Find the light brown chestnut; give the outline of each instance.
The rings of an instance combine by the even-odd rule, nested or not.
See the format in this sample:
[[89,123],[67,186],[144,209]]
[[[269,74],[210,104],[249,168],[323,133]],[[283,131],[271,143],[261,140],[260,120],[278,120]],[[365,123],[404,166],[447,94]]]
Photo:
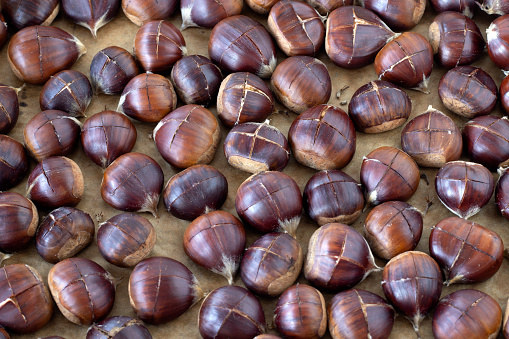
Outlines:
[[18,93],[24,88],[15,88],[10,86],[4,85],[0,83],[0,134],[7,134],[13,129],[17,122],[19,115],[19,106]]
[[353,0],[306,0],[306,2],[316,9],[316,10],[319,14],[323,16],[327,15],[337,8],[338,8],[342,6],[352,6],[354,2]]
[[111,21],[117,14],[120,8],[120,0],[62,0],[62,12],[75,23],[89,29],[95,39],[97,36],[97,30]]
[[16,30],[20,30],[28,26],[39,25],[49,26],[58,14],[60,7],[60,1],[56,0],[49,0],[45,1],[35,0],[25,0],[21,1],[13,0],[2,0],[1,3],[2,12],[5,16],[10,27],[12,27]]
[[22,144],[9,136],[0,134],[0,191],[6,191],[18,185],[27,173],[29,166],[29,160],[26,151]]
[[152,336],[141,320],[140,320],[125,316],[116,316],[114,317],[110,317],[92,325],[88,328],[86,339],[116,339],[127,338],[148,339],[152,339]]
[[502,0],[483,0],[481,5],[481,2],[476,2],[483,11],[490,15],[497,14],[495,15],[500,15],[502,16],[506,14],[509,14],[509,5],[506,1]]
[[478,7],[475,0],[430,0],[431,5],[435,11],[440,13],[448,11],[452,11],[461,13],[467,17],[472,18],[474,14],[477,7]]
[[19,251],[25,249],[30,241],[34,236],[38,226],[39,218],[37,210],[35,206],[30,200],[19,194],[14,192],[2,192],[0,195],[0,217],[2,221],[0,224],[0,231],[2,235],[0,239],[0,252],[5,252],[9,253]]
[[122,0],[121,6],[125,15],[136,25],[141,26],[145,23],[154,20],[160,20],[165,19],[173,13],[177,7],[178,3],[176,0],[159,1],[157,0]]
[[243,0],[222,0],[218,1],[212,0],[180,0],[180,6],[182,18],[182,22],[181,31],[189,27],[201,27],[212,28],[222,20],[228,17],[241,14],[243,6]]
[[360,0],[360,4],[364,7],[372,11],[376,14],[393,29],[404,31],[409,30],[416,26],[420,21],[424,13],[426,5],[426,0],[420,0],[405,1],[395,0]]
[[278,2],[281,0],[246,0],[246,2],[251,9],[255,12],[259,14],[268,14],[273,6]]
[[495,19],[490,25],[486,31],[487,37],[487,48],[490,58],[493,62],[498,67],[505,73],[509,72],[509,48],[508,44],[509,40],[509,18],[506,14]]

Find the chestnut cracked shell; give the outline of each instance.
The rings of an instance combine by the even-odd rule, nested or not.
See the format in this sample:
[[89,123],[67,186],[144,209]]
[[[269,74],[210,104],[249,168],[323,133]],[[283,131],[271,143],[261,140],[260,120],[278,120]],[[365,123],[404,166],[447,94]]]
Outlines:
[[220,130],[218,122],[212,113],[207,109],[197,105],[186,105],[178,108],[167,115],[158,123],[153,132],[153,139],[159,152],[165,161],[175,167],[182,169],[199,164],[207,164],[212,161],[220,140]]
[[122,211],[131,212],[150,212],[157,218],[157,207],[164,180],[163,171],[157,162],[146,154],[132,152],[121,155],[111,165],[107,167],[104,173],[101,185],[101,195],[104,201],[112,207]]
[[487,48],[489,56],[493,63],[505,73],[509,72],[509,15],[506,14],[495,19],[490,25],[486,31],[487,39]]
[[325,64],[318,59],[306,56],[295,56],[286,59],[277,66],[271,78],[270,85],[277,99],[290,110],[300,114],[308,109],[321,104],[326,104],[330,98],[332,88],[330,75]]
[[130,303],[140,320],[153,325],[163,324],[179,317],[198,301],[203,297],[203,292],[199,286],[198,282],[193,274],[188,268],[178,261],[165,257],[150,257],[140,262],[134,269],[130,275],[128,289]]
[[250,122],[237,125],[229,132],[224,141],[224,153],[229,164],[234,167],[247,172],[254,173],[265,171],[282,171],[288,163],[290,156],[290,148],[286,137],[276,127],[271,126],[267,120],[265,123],[260,123]]
[[6,191],[14,187],[20,183],[28,172],[29,164],[29,160],[26,151],[22,144],[9,136],[0,134],[0,191]]
[[374,61],[375,70],[380,79],[389,81],[397,85],[423,92],[427,94],[429,93],[428,85],[433,66],[433,52],[432,47],[426,38],[419,34],[414,32],[405,32],[385,45],[378,53]]
[[15,88],[10,86],[4,85],[0,83],[0,134],[8,134],[13,129],[16,124],[18,120],[19,114],[19,105],[18,94],[23,88]]
[[136,143],[137,137],[137,132],[136,128],[126,115],[113,111],[104,111],[98,113],[87,119],[83,125],[81,135],[81,144],[86,155],[96,164],[105,169],[116,159],[120,156],[131,151]]
[[91,325],[96,322],[103,320],[112,310],[115,298],[115,291],[114,278],[102,267],[90,259],[82,258],[68,258],[54,265],[50,270],[48,276],[48,285],[54,300],[61,312],[70,321],[79,325]]
[[498,208],[501,214],[505,219],[509,221],[509,175],[506,169],[502,169],[499,173],[499,178],[496,185],[495,192],[495,200]]
[[23,264],[11,264],[0,268],[0,325],[13,332],[23,334],[32,333],[38,330],[48,323],[51,318],[53,311],[53,304],[48,290],[43,281],[42,277],[33,267]]
[[60,156],[56,156],[47,158],[40,162],[31,173],[28,179],[27,186],[27,197],[33,201],[37,206],[46,209],[53,209],[64,206],[75,206],[80,202],[84,192],[84,179],[80,168],[74,161],[68,158]]
[[403,31],[409,30],[416,26],[420,21],[425,11],[426,4],[426,0],[413,0],[409,1],[405,0],[361,0],[360,3],[363,7],[372,11],[380,17],[387,25],[393,29]]
[[275,47],[270,35],[263,25],[252,19],[243,15],[236,15],[224,19],[215,26],[211,33],[208,48],[210,59],[224,71],[228,73],[233,72],[248,72],[253,73],[262,78],[267,78],[271,76],[276,66],[277,61]]
[[472,18],[474,14],[477,7],[476,0],[430,0],[430,3],[435,11],[441,13],[441,12],[452,11],[461,13],[467,17]]
[[20,30],[28,26],[40,25],[49,26],[58,14],[60,7],[60,0],[48,0],[44,1],[36,0],[25,0],[21,1],[17,0],[2,0],[0,3],[1,4],[2,12],[6,19],[10,27],[14,27],[15,30]]
[[375,14],[371,11],[358,6],[342,6],[330,13],[326,27],[325,49],[328,56],[335,65],[345,68],[359,68],[367,65],[373,62],[377,54],[384,45],[399,35],[395,33]]
[[89,29],[95,39],[97,37],[97,30],[111,21],[117,14],[120,8],[120,0],[62,0],[62,12],[75,23]]
[[334,10],[342,6],[352,6],[354,2],[353,0],[306,0],[306,2],[312,6],[320,15],[324,16],[328,15]]
[[392,331],[396,314],[393,308],[389,303],[379,296],[371,292],[359,289],[351,289],[336,294],[332,299],[328,307],[329,321],[329,330],[333,339],[346,338],[361,338],[384,339],[389,338]]
[[0,239],[0,252],[15,252],[20,251],[26,248],[36,232],[39,220],[38,212],[35,206],[30,200],[19,194],[12,192],[2,192],[0,195],[0,218],[2,221],[0,224],[0,231],[2,235]]
[[502,311],[498,302],[487,294],[478,290],[470,289],[464,289],[451,293],[440,300],[433,315],[432,328],[434,338],[441,339],[480,338],[496,338],[500,330],[502,323]]
[[184,234],[183,241],[184,251],[191,260],[202,267],[225,277],[231,286],[239,267],[242,255],[245,249],[246,238],[244,228],[240,220],[228,212],[220,211],[213,211],[198,217],[189,224]]
[[334,222],[343,223],[349,225],[356,221],[361,214],[364,207],[364,197],[359,184],[351,177],[347,174],[339,170],[324,170],[313,175],[307,183],[304,189],[303,199],[305,211],[320,226]]
[[212,291],[205,299],[202,304],[199,312],[198,325],[201,336],[206,339],[211,339],[215,338],[220,339],[232,338],[241,339],[250,339],[266,332],[265,316],[262,306],[256,297],[245,288],[238,286],[225,286]]
[[245,223],[261,232],[286,232],[293,236],[296,232],[297,228],[299,224],[302,211],[302,198],[299,187],[295,181],[288,175],[277,171],[269,171],[255,174],[244,181],[239,187],[236,194],[235,203],[235,207],[239,216]]
[[114,317],[110,317],[92,325],[87,332],[86,339],[122,339],[126,338],[148,339],[152,339],[152,336],[141,320],[140,320],[125,316],[116,316]]
[[189,27],[199,27],[212,28],[222,20],[228,17],[241,14],[243,6],[243,0],[180,0],[180,6],[182,18],[182,22],[181,31]]
[[508,1],[500,0],[483,0],[481,6],[480,2],[476,2],[483,11],[490,15],[496,14],[497,15],[504,15],[509,13],[509,3],[506,2]]
[[63,70],[71,68],[81,55],[86,54],[86,48],[76,37],[56,27],[36,26],[31,26],[23,29],[15,34],[9,42],[8,51],[8,60],[12,70],[17,77],[23,82],[35,85],[41,85],[51,78],[51,76]]
[[375,263],[370,249],[365,239],[354,229],[346,225],[338,223],[332,223],[321,226],[314,232],[309,241],[308,251],[304,265],[304,276],[315,287],[324,289],[330,292],[335,292],[351,288],[362,281],[372,272],[380,269]]
[[135,25],[141,26],[149,21],[166,19],[168,17],[174,12],[178,5],[178,1],[174,0],[158,1],[160,0],[122,0],[121,5],[124,13],[130,21],[131,20]]

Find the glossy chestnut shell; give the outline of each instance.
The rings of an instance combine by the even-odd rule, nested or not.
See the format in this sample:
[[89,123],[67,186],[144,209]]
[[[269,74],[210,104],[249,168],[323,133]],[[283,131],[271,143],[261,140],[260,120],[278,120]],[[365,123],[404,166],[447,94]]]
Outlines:
[[28,26],[41,25],[50,26],[60,9],[60,1],[56,0],[49,0],[45,1],[35,0],[25,0],[21,1],[13,0],[2,0],[1,3],[2,12],[6,19],[10,27],[12,27],[16,30],[20,30]]
[[475,0],[430,0],[430,3],[435,11],[440,13],[442,12],[451,11],[460,12],[465,16],[470,18],[474,15],[477,5]]
[[360,2],[362,6],[372,11],[376,14],[393,29],[400,30],[409,30],[416,26],[420,21],[424,13],[426,5],[426,0],[420,0],[405,1],[395,0],[361,0]]
[[0,134],[0,191],[6,191],[18,185],[23,179],[27,173],[29,165],[29,160],[25,149],[22,144],[9,136]]
[[499,170],[499,178],[496,185],[495,192],[495,200],[498,208],[503,217],[509,220],[509,175],[506,168]]
[[318,13],[323,16],[327,15],[337,8],[338,8],[342,6],[349,6],[353,5],[354,1],[352,0],[306,0],[306,2],[312,6],[314,8],[315,8]]
[[86,339],[118,339],[127,338],[148,339],[152,339],[152,336],[141,320],[135,319],[125,316],[114,316],[116,317],[111,317],[94,324],[88,329]]
[[486,31],[487,37],[487,48],[490,58],[493,62],[498,67],[505,73],[509,71],[509,16],[506,14],[495,19],[490,25]]
[[[506,76],[502,81],[499,90],[500,100],[503,108],[506,114],[509,114],[509,76]],[[1,91],[1,86],[0,89]]]
[[0,83],[0,134],[7,134],[13,129],[17,122],[19,115],[19,105],[18,94],[21,89],[17,89],[10,86],[4,85]]
[[214,0],[180,0],[180,6],[182,18],[182,25],[180,29],[183,30],[189,27],[201,27],[212,28],[222,20],[228,17],[241,14],[243,6],[243,0],[222,0],[218,1]]
[[179,1],[173,0],[162,1],[154,0],[122,0],[121,6],[125,15],[136,25],[141,26],[146,23],[153,20],[160,20],[165,19],[173,13],[177,7]]
[[38,212],[35,206],[30,200],[19,194],[14,192],[2,192],[0,195],[0,217],[2,221],[0,224],[0,231],[2,235],[0,239],[0,252],[15,252],[25,249],[35,234],[39,220]]
[[3,47],[3,46],[7,40],[8,34],[7,24],[5,19],[3,15],[0,12],[0,48]]
[[120,0],[62,0],[62,12],[75,23],[89,29],[95,39],[97,36],[97,30],[111,21],[117,14],[120,8]]

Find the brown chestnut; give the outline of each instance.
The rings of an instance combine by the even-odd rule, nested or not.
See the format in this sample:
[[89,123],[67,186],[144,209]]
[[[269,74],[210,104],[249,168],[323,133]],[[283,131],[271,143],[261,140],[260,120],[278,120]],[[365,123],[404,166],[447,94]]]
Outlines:
[[213,29],[211,33],[208,48],[209,55],[211,60],[227,73],[234,72],[248,72],[253,73],[262,78],[267,78],[271,76],[277,63],[275,46],[270,35],[263,25],[252,19],[243,15],[236,15],[222,20]]
[[38,207],[49,209],[53,209],[64,206],[75,206],[80,202],[84,192],[84,180],[80,167],[72,160],[62,156],[56,156],[47,158],[40,162],[31,173],[28,179],[27,186],[27,197],[33,201]]
[[434,10],[439,13],[448,11],[452,11],[461,13],[467,17],[472,18],[475,12],[477,5],[475,0],[429,0]]
[[153,325],[162,324],[177,318],[185,312],[199,300],[203,297],[203,292],[199,286],[198,282],[193,274],[188,268],[178,261],[165,257],[150,257],[138,263],[130,275],[128,292],[131,305],[139,318],[143,321]]
[[154,20],[160,20],[165,19],[171,15],[177,7],[178,3],[176,0],[168,0],[164,1],[154,0],[122,0],[121,5],[124,13],[130,21],[131,20],[135,25],[141,26],[145,23]]
[[122,211],[133,212],[151,212],[157,219],[157,207],[164,180],[163,172],[159,164],[153,159],[145,154],[132,152],[119,156],[111,165],[106,168],[101,185],[101,195],[104,201],[112,207]]
[[137,132],[136,128],[130,120],[123,114],[113,111],[104,111],[98,113],[87,119],[83,125],[81,135],[81,144],[86,155],[96,164],[105,169],[117,158],[123,154],[131,152],[137,140]]
[[402,148],[419,166],[440,168],[447,162],[458,160],[460,158],[462,150],[462,140],[461,133],[458,127],[448,116],[437,110],[429,106],[427,111],[413,118],[404,128],[401,134],[401,142]]
[[243,226],[239,219],[227,212],[221,211],[213,211],[200,216],[190,223],[184,234],[183,242],[184,250],[190,259],[202,267],[225,277],[231,285],[239,267],[241,258],[245,248],[246,238]]
[[0,224],[0,231],[2,235],[0,238],[0,252],[14,252],[22,250],[26,247],[36,232],[39,220],[38,212],[34,204],[29,200],[20,194],[12,192],[4,192],[0,194],[0,217],[2,221]]
[[150,222],[144,217],[130,213],[122,213],[109,219],[100,225],[97,232],[97,243],[100,254],[105,260],[114,265],[121,267],[133,267],[149,255],[156,242],[156,233],[154,228]]
[[97,30],[111,21],[117,14],[120,8],[120,0],[62,0],[62,12],[75,23],[89,29],[95,39],[97,36]]
[[0,134],[0,191],[5,191],[18,185],[25,176],[28,170],[29,160],[23,145],[9,136]]
[[8,30],[6,21],[1,12],[0,15],[0,48],[3,47],[3,46],[7,40],[8,34]]
[[228,17],[241,14],[243,6],[243,0],[180,0],[180,6],[182,18],[182,25],[180,29],[181,31],[189,27],[201,27],[212,28],[222,20]]
[[353,0],[306,0],[306,2],[316,9],[316,10],[320,15],[325,16],[327,15],[337,8],[341,7],[342,6],[352,6],[354,2]]
[[0,325],[11,331],[24,334],[34,332],[38,330],[48,323],[51,318],[53,311],[53,304],[47,288],[44,284],[42,277],[33,267],[23,264],[12,264],[0,268]]
[[330,98],[332,87],[330,75],[325,64],[318,59],[306,56],[295,56],[286,59],[277,66],[272,75],[270,83],[273,91],[280,102],[289,109],[297,113],[301,113],[315,106],[322,104],[326,104]]
[[87,331],[86,339],[118,339],[127,338],[148,339],[152,339],[151,334],[145,326],[142,321],[125,316],[117,316],[113,317],[107,318],[97,323],[94,323]]
[[246,2],[251,10],[259,14],[268,14],[273,6],[278,2],[281,0],[246,0]]
[[361,165],[360,174],[360,180],[366,195],[366,203],[372,205],[376,205],[386,201],[395,200],[406,201],[415,193],[418,187],[420,178],[419,169],[414,160],[406,153],[398,149],[387,146],[383,146],[374,150],[364,157]]
[[171,82],[166,78],[157,74],[145,73],[136,76],[129,81],[123,90],[118,106],[117,111],[125,114],[133,119],[144,122],[158,122],[170,112],[176,108],[177,104],[177,97]]
[[252,175],[241,184],[237,191],[235,202],[236,211],[241,219],[249,225],[257,230],[265,233],[272,232],[286,232],[293,236],[295,234],[300,221],[302,210],[302,198],[299,187],[295,181],[288,175],[277,171],[269,171]]
[[2,11],[10,26],[14,27],[14,29],[19,30],[28,26],[41,25],[49,26],[58,14],[60,7],[60,1],[56,0],[49,0],[45,1],[35,0],[25,0],[21,1],[17,0],[1,0],[1,5]]
[[509,3],[506,2],[508,1],[502,0],[483,0],[481,5],[481,2],[476,2],[483,11],[490,15],[496,14],[497,15],[502,15],[509,14]]
[[487,37],[487,47],[490,58],[493,62],[498,67],[505,73],[509,72],[509,16],[503,15],[492,22],[486,31]]
[[90,259],[82,258],[69,258],[55,264],[50,270],[48,274],[48,285],[54,300],[63,315],[70,321],[79,325],[89,325],[102,320],[107,317],[113,307],[115,296],[115,291],[114,278],[102,267]]
[[[499,92],[500,90],[500,97],[502,106],[506,114],[509,114],[509,76],[506,76],[502,81],[500,87]],[[1,91],[1,86],[0,89]]]
[[19,115],[19,106],[18,93],[22,90],[24,86],[20,88],[15,88],[10,86],[4,85],[0,83],[0,134],[7,134],[13,129],[17,122]]
[[502,216],[507,220],[509,220],[509,173],[507,172],[507,168],[502,168],[504,169],[499,169],[499,178],[496,185],[495,192],[495,200],[498,208]]
[[354,229],[346,225],[338,223],[331,223],[322,226],[314,232],[309,241],[308,250],[304,266],[304,276],[314,286],[330,291],[339,291],[351,288],[359,283],[367,277],[372,272],[382,269],[376,265],[370,249],[365,239]]
[[23,29],[15,34],[9,42],[8,51],[8,60],[12,70],[17,77],[22,81],[31,84],[40,85],[46,82],[53,75],[63,70],[68,69],[77,61],[80,56],[86,53],[86,48],[76,37],[56,27],[36,26],[31,26]]
[[226,126],[231,127],[241,123],[250,122],[263,122],[269,115],[275,111],[275,102],[272,94],[264,81],[254,74],[246,72],[238,72],[229,75],[222,81],[217,98],[217,110],[218,116]]
[[409,1],[391,0],[360,0],[360,4],[364,7],[372,11],[380,17],[387,25],[393,29],[404,31],[410,30],[419,23],[424,13],[426,5],[426,0],[413,0]]
[[261,334],[256,336],[252,339],[280,339],[282,338],[276,335],[270,334]]
[[234,167],[247,172],[254,173],[265,171],[282,171],[288,163],[290,156],[290,149],[286,137],[275,127],[270,125],[268,120],[263,123],[248,122],[237,125],[229,132],[224,141],[224,153],[229,164]]
[[173,166],[182,169],[199,164],[207,164],[211,162],[214,156],[220,140],[220,130],[218,122],[212,113],[207,109],[194,104],[182,106],[168,114],[158,123],[153,132],[153,139],[162,158]]

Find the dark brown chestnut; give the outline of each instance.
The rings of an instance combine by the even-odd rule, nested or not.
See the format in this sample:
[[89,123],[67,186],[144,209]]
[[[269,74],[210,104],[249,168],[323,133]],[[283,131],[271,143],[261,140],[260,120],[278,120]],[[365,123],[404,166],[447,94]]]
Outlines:
[[269,115],[275,111],[275,104],[273,96],[271,92],[263,80],[251,73],[245,72],[239,72],[228,75],[222,82],[217,97],[217,110],[218,116],[226,126],[231,127],[241,123],[250,122],[263,122]]
[[29,200],[20,194],[12,192],[4,192],[0,194],[0,217],[2,221],[0,224],[0,231],[2,235],[0,239],[0,252],[14,252],[22,250],[26,247],[36,232],[39,220],[38,212],[34,204]]
[[330,75],[325,64],[318,59],[306,56],[295,56],[286,59],[277,66],[272,75],[270,83],[273,91],[280,102],[289,109],[297,113],[301,113],[315,106],[327,103],[330,98],[332,87]]
[[150,324],[155,325],[162,324],[177,318],[185,312],[199,300],[203,297],[203,292],[199,286],[197,280],[191,271],[181,263],[175,260],[165,257],[151,257],[142,261],[135,267],[130,276],[129,281],[129,299],[131,304],[139,319]]
[[320,15],[325,16],[327,15],[337,8],[341,7],[342,6],[352,6],[354,2],[353,0],[306,0],[306,2],[316,9],[316,10]]
[[304,208],[310,217],[321,226],[328,223],[336,222],[349,225],[356,221],[362,212],[364,205],[364,197],[359,184],[351,177],[347,174],[339,170],[326,170],[317,173],[310,178],[305,187],[303,196]]
[[329,330],[333,338],[376,338],[378,339],[389,338],[394,324],[395,312],[391,305],[378,295],[371,292],[359,289],[351,289],[339,293],[335,295],[328,306],[329,322]]
[[60,9],[60,1],[56,0],[49,0],[45,1],[35,0],[25,0],[21,1],[15,0],[2,0],[1,3],[2,12],[10,26],[14,27],[15,30],[20,30],[28,26],[41,25],[50,26]]
[[15,88],[10,86],[4,85],[0,83],[0,134],[7,134],[13,129],[17,122],[19,115],[19,106],[18,93],[24,88]]
[[128,19],[138,26],[142,26],[143,24],[153,20],[160,20],[165,19],[173,13],[177,7],[179,1],[173,0],[162,1],[156,0],[122,0],[121,5],[124,13]]
[[265,171],[282,171],[288,163],[290,156],[290,149],[286,137],[275,127],[270,125],[268,120],[263,123],[250,122],[237,125],[229,132],[224,141],[224,153],[229,164],[234,167],[247,172],[254,173]]
[[115,296],[115,279],[102,267],[90,259],[82,258],[69,258],[55,264],[50,270],[48,274],[48,285],[54,300],[63,315],[70,321],[79,325],[89,325],[102,320],[107,317],[113,307]]
[[496,14],[497,15],[502,15],[509,14],[509,3],[506,2],[508,1],[502,0],[483,0],[481,5],[481,3],[480,2],[476,2],[483,11],[490,15]]
[[429,0],[434,10],[439,13],[448,11],[452,11],[461,13],[468,18],[472,18],[475,12],[477,5],[475,0]]
[[190,55],[183,58],[176,62],[171,72],[171,81],[181,100],[186,104],[195,104],[207,106],[215,101],[222,79],[222,75],[220,69],[207,58],[200,55]]
[[81,135],[81,144],[86,155],[95,163],[105,169],[117,158],[126,153],[131,152],[137,140],[137,132],[136,128],[130,120],[123,114],[113,111],[104,111],[98,113],[87,119],[83,125]]
[[503,15],[492,22],[486,31],[487,37],[487,47],[490,58],[493,62],[498,67],[505,73],[509,72],[509,15]]
[[372,205],[376,205],[386,201],[395,200],[406,201],[415,193],[418,187],[420,178],[419,169],[414,160],[406,153],[398,149],[387,146],[383,146],[374,150],[364,157],[361,165],[360,174],[360,180],[366,195],[366,203]]
[[29,160],[23,145],[14,139],[8,136],[0,134],[0,191],[5,191],[18,185],[25,176],[28,170]]
[[114,46],[110,46],[98,52],[91,61],[90,70],[91,83],[96,94],[103,93],[109,95],[116,95],[121,94],[124,88],[130,80],[139,74],[139,69],[133,56],[126,50],[120,47]]
[[245,248],[246,238],[243,226],[239,219],[227,212],[221,211],[213,211],[200,216],[191,222],[184,233],[183,244],[185,253],[197,264],[204,268],[221,275],[225,277],[231,285],[239,267],[241,258]]
[[111,165],[106,168],[101,185],[101,195],[104,201],[112,207],[122,211],[131,212],[151,212],[157,219],[157,206],[164,181],[163,172],[159,164],[153,159],[145,154],[132,152],[119,156]]
[[295,234],[300,221],[302,210],[302,198],[299,187],[295,181],[288,175],[277,171],[269,171],[255,174],[244,181],[237,190],[235,201],[236,210],[240,218],[249,225],[257,230],[265,233],[272,232],[286,232],[293,236]]
[[304,266],[304,276],[312,285],[333,292],[347,289],[354,286],[366,278],[372,272],[382,269],[376,265],[370,249],[365,239],[354,229],[346,225],[338,223],[331,223],[322,226],[314,232],[309,241],[308,250]]
[[189,27],[201,27],[212,28],[222,20],[228,17],[241,14],[243,6],[243,0],[180,0],[180,6],[182,18],[182,25],[180,29],[181,31]]
[[130,213],[122,213],[109,219],[100,225],[97,232],[97,244],[100,253],[105,260],[114,265],[121,267],[133,267],[149,255],[156,242],[156,233],[154,228],[150,222],[144,217]]
[[499,178],[495,190],[495,200],[498,208],[502,216],[508,220],[509,220],[509,173],[507,172],[507,168],[499,169]]
[[38,207],[49,209],[53,209],[64,206],[75,206],[80,202],[84,192],[84,180],[80,167],[72,160],[62,156],[56,156],[47,158],[40,162],[31,173],[28,179],[27,186],[27,197],[33,201]]
[[393,29],[404,31],[410,30],[419,23],[424,13],[426,5],[426,0],[413,0],[409,1],[391,0],[360,0],[360,4],[364,7],[372,11],[380,17],[387,25]]
[[214,156],[220,140],[220,130],[218,122],[212,113],[207,109],[194,104],[182,106],[168,114],[158,123],[153,132],[153,139],[161,156],[171,165],[181,169],[187,168],[194,165],[201,164],[207,164],[211,162]]
[[129,338],[148,339],[152,339],[151,334],[145,326],[142,321],[125,316],[117,316],[113,317],[107,318],[97,323],[94,323],[87,331],[86,339],[116,339]]
[[48,290],[44,283],[42,278],[38,271],[30,266],[23,264],[12,264],[0,268],[0,325],[11,331],[24,334],[34,332],[38,330],[48,323],[51,318],[53,311],[53,304]]
[[1,12],[0,15],[0,48],[3,47],[3,46],[7,40],[8,34],[8,30],[6,21]]
[[419,166],[440,168],[447,162],[458,160],[461,156],[462,150],[462,139],[461,132],[455,123],[448,116],[437,110],[429,106],[427,111],[413,118],[404,128],[401,134],[401,142],[402,148]]
[[425,253],[417,251],[407,251],[391,259],[386,265],[383,270],[382,289],[388,301],[401,313],[410,321],[419,337],[419,326],[422,321],[439,300],[442,289],[443,281],[439,266],[430,256]]
[[135,54],[143,69],[148,72],[161,72],[168,71],[178,60],[187,55],[187,50],[184,38],[176,26],[167,21],[161,20],[157,21],[150,21],[140,27],[135,36],[134,46]]
[[95,39],[97,36],[97,30],[111,21],[117,14],[120,8],[120,0],[62,0],[62,12],[75,23],[89,29]]
[[[509,114],[509,76],[506,76],[502,81],[499,89],[499,93],[502,106],[506,114]],[[0,89],[1,91],[1,86]]]
[[323,295],[316,289],[308,285],[296,284],[286,289],[280,297],[275,307],[274,314],[274,322],[277,330],[287,338],[304,339],[317,339],[323,337],[327,329],[327,313],[326,304]]
[[263,25],[252,19],[243,15],[236,15],[222,20],[213,29],[211,33],[208,48],[209,55],[211,60],[227,73],[234,72],[248,72],[253,73],[262,78],[267,78],[271,76],[276,66],[276,53],[274,44],[270,35]]
[[77,61],[80,56],[86,53],[86,48],[76,37],[56,27],[36,26],[31,26],[23,29],[15,34],[9,42],[8,51],[8,60],[12,70],[17,77],[23,82],[36,85],[40,85],[46,82],[53,75],[63,70],[68,69]]

